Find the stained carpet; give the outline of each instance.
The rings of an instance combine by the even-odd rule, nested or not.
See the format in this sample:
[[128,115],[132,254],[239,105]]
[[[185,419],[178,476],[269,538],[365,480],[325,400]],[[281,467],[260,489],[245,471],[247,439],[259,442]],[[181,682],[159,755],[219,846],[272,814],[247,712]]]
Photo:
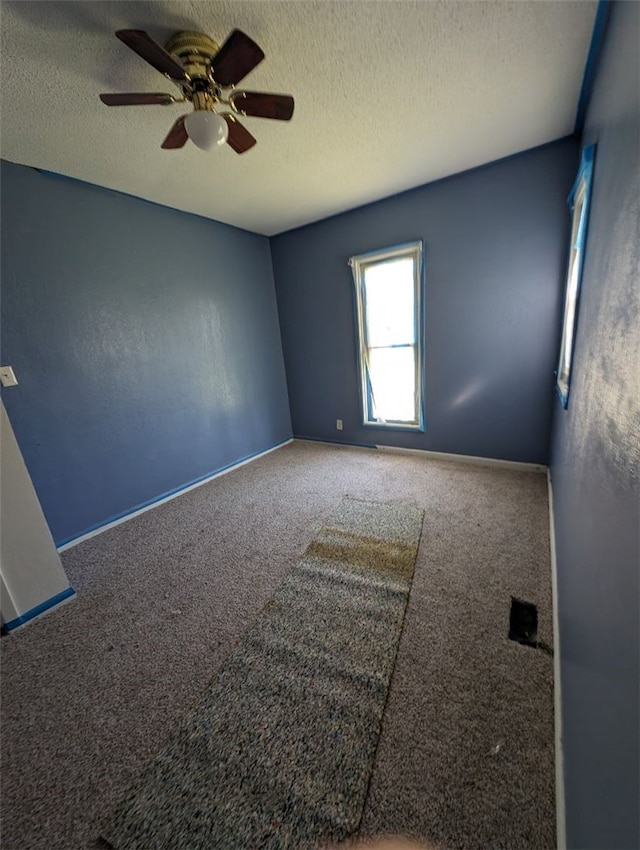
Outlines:
[[415,565],[424,511],[408,505],[378,503],[345,498],[307,549],[301,561],[260,613],[203,697],[174,732],[164,750],[149,764],[101,833],[118,850],[151,850],[155,848],[306,848],[343,840],[354,834],[360,824]]

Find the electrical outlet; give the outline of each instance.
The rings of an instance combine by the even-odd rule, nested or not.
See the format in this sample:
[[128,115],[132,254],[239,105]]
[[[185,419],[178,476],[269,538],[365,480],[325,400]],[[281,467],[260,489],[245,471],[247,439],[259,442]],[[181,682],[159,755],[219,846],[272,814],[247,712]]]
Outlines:
[[18,382],[12,367],[10,366],[0,366],[0,382],[3,387],[9,387],[16,386]]
[[343,423],[342,419],[337,419],[336,422],[336,429],[340,431],[343,430]]

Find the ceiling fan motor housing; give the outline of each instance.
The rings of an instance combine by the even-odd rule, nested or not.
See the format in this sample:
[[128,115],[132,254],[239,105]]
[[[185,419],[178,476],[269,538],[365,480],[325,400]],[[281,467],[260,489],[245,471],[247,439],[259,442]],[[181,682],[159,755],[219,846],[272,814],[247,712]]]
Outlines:
[[165,49],[177,59],[191,79],[191,85],[182,85],[183,94],[187,99],[191,100],[195,109],[207,109],[211,110],[219,95],[215,88],[211,75],[210,67],[211,59],[219,52],[220,46],[209,36],[201,32],[182,31],[173,35],[166,43]]
[[208,61],[219,52],[220,46],[209,36],[203,33],[187,31],[181,31],[173,35],[166,43],[165,48],[169,53],[180,58],[191,55],[195,56],[199,55]]

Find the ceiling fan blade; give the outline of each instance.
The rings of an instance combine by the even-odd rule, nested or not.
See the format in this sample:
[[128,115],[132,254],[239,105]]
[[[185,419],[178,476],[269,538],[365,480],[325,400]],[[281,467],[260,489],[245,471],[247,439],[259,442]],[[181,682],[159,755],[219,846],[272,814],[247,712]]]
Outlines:
[[261,48],[248,36],[240,30],[234,29],[211,62],[211,70],[215,81],[221,86],[225,87],[235,85],[263,60],[265,55]]
[[256,144],[256,140],[248,130],[232,115],[224,112],[223,116],[228,126],[229,131],[228,136],[227,143],[236,153],[241,154],[248,150]]
[[178,118],[165,138],[161,146],[164,149],[177,149],[183,147],[188,139],[188,135],[184,123],[184,115]]
[[280,120],[290,120],[294,110],[294,98],[289,95],[257,92],[239,91],[232,94],[230,98],[233,108],[244,115]]
[[189,77],[179,63],[160,45],[151,38],[144,30],[120,30],[115,33],[118,38],[141,57],[159,71],[174,80],[180,82],[189,82]]
[[113,94],[100,94],[100,100],[105,104],[109,106],[138,105],[155,105],[153,104],[166,105],[178,102],[172,95],[164,93],[115,93]]

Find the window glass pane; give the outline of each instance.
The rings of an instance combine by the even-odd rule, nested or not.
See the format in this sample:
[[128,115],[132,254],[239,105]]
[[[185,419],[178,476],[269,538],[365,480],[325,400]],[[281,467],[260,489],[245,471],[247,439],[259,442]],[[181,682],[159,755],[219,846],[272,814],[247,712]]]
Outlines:
[[414,291],[414,261],[409,257],[366,266],[364,270],[365,305],[367,343],[371,347],[413,344],[415,340]]
[[572,240],[571,245],[575,247],[581,234],[584,225],[583,218],[583,214],[585,195],[585,186],[583,181],[579,187],[574,200],[574,207],[572,227]]
[[578,235],[580,231],[580,220],[582,217],[582,210],[584,199],[584,193],[582,193],[582,197],[576,197],[575,203],[573,209],[573,219],[571,223],[571,241],[570,246],[572,250],[575,248],[578,243]]
[[567,288],[565,308],[565,321],[562,336],[559,379],[564,382],[568,381],[571,363],[572,349],[577,305],[578,283],[578,272],[580,265],[580,249],[572,250],[570,273]]
[[369,349],[369,375],[371,386],[374,418],[380,419],[407,422],[416,420],[415,387],[415,350],[413,346],[398,348],[387,348]]

